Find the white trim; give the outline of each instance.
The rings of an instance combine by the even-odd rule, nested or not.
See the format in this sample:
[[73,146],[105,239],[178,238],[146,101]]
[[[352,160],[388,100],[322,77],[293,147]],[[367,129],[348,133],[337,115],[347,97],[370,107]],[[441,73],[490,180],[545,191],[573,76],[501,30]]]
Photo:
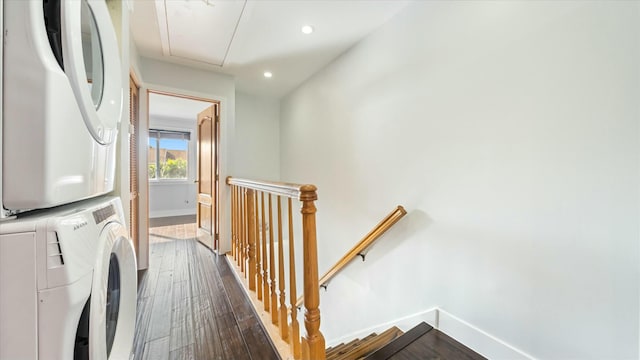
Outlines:
[[524,352],[488,333],[455,316],[442,309],[438,309],[438,329],[478,353],[489,359],[505,359],[514,360],[521,359],[534,360],[534,357]]
[[434,307],[418,313],[370,327],[338,338],[325,341],[328,347],[334,346],[341,343],[345,343],[356,338],[362,338],[372,333],[379,333],[384,331],[393,326],[395,326],[406,332],[421,322],[425,322],[476,352],[489,359],[528,360],[535,360],[534,357],[459,318],[437,307]]
[[412,328],[423,321],[434,327],[437,327],[438,317],[438,308],[432,308],[427,310],[411,315],[377,325],[355,332],[346,335],[339,338],[328,340],[326,341],[327,347],[334,346],[338,344],[347,342],[356,338],[362,338],[367,336],[372,333],[380,333],[388,329],[393,326],[395,326],[405,332]]
[[[241,284],[241,288],[251,302],[254,309],[261,323],[263,328],[267,333],[269,339],[282,360],[294,360],[289,344],[282,340],[280,334],[280,329],[271,322],[271,313],[264,310],[262,300],[258,300],[256,292],[248,290],[249,284],[246,278],[240,275],[242,270],[235,264],[233,259],[229,256],[224,256],[224,257],[237,281]],[[302,337],[305,331],[303,323],[300,327],[300,334]]]
[[160,33],[160,37],[163,55],[166,56],[171,56],[170,45],[169,40],[168,29],[168,25],[166,12],[166,8],[164,0],[156,0],[155,3],[156,11],[156,15],[158,23],[158,29]]
[[[206,93],[175,87],[163,85],[145,80],[144,77],[139,77],[140,85],[139,93],[140,103],[139,112],[140,127],[139,136],[140,144],[148,144],[148,131],[150,118],[148,110],[148,92],[159,92],[168,94],[188,96],[211,101],[219,103],[221,127],[219,162],[220,160],[220,179],[225,179],[229,170],[228,157],[227,152],[231,145],[235,118],[229,116],[230,101],[227,97],[212,93]],[[195,212],[186,213],[160,212],[151,212],[149,208],[149,181],[146,169],[148,156],[147,146],[140,146],[140,156],[138,165],[140,190],[139,191],[139,213],[144,215],[139,218],[141,233],[139,237],[139,250],[140,254],[139,265],[140,269],[148,268],[149,261],[148,256],[149,252],[148,219],[155,217],[190,215]],[[221,206],[219,234],[220,238],[220,252],[224,253],[230,250],[230,220]],[[227,203],[231,197],[221,180],[220,193],[220,200],[221,204]]]
[[[2,166],[0,163],[0,221],[8,217],[8,215],[4,208],[4,204],[2,200],[2,177]],[[3,101],[0,101],[0,159],[3,159],[3,155],[2,150],[3,146],[2,142],[3,136],[2,132],[3,126]],[[0,33],[0,44],[4,44],[4,26],[3,13],[4,3],[0,8],[0,29],[3,29]],[[0,69],[4,69],[3,66],[3,50],[4,46],[0,46]],[[0,84],[0,99],[3,99],[3,84]]]
[[194,185],[195,187],[194,179],[149,179],[148,181],[150,186],[165,186],[186,185]]
[[153,218],[168,217],[175,216],[194,215],[196,214],[195,209],[177,209],[175,210],[170,210],[154,211],[149,213],[149,218]]

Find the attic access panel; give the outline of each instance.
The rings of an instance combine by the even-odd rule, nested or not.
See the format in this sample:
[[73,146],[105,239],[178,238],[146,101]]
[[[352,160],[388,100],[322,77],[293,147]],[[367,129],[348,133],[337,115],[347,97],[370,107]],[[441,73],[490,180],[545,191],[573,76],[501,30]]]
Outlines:
[[163,54],[168,56],[206,63],[211,65],[222,66],[231,43],[237,26],[245,6],[246,1],[223,1],[185,0],[181,1],[169,0],[155,0]]

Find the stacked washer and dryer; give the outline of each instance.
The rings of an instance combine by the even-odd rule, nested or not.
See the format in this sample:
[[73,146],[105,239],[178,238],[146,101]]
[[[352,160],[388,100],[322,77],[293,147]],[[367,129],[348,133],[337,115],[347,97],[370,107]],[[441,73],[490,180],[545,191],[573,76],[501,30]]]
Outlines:
[[117,130],[120,122],[123,91],[118,47],[112,22],[104,0],[30,0],[2,2],[2,97],[1,140],[2,166],[0,224],[0,360],[130,359],[136,313],[137,268],[133,247],[127,231],[120,198],[107,196],[114,188]]

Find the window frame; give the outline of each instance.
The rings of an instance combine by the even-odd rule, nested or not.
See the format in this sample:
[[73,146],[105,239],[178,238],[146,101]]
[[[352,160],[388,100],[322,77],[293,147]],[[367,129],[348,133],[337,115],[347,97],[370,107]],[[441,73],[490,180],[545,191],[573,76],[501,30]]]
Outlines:
[[[147,146],[150,146],[150,141],[154,138],[156,142],[155,147],[155,154],[156,174],[155,178],[148,177],[148,182],[155,184],[166,184],[187,183],[192,181],[192,159],[193,143],[192,145],[193,137],[193,130],[186,128],[177,128],[162,126],[155,126],[148,129],[148,135]],[[160,178],[160,142],[162,138],[161,136],[152,136],[153,133],[159,134],[164,132],[165,133],[181,134],[186,137],[187,144],[186,149],[186,157],[187,163],[186,176],[183,178]],[[147,172],[149,167],[150,162],[147,159]]]

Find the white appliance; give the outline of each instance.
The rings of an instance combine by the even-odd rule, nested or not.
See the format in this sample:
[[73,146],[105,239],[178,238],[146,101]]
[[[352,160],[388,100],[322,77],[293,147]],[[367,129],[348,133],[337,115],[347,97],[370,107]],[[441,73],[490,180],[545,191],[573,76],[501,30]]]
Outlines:
[[4,16],[3,53],[2,176],[2,193],[3,217],[31,209],[47,208],[108,193],[113,190],[115,166],[115,145],[122,107],[122,86],[118,44],[111,18],[104,0],[29,0],[25,1],[2,1]]
[[88,200],[82,203],[68,205],[44,212],[32,212],[13,220],[4,221],[0,228],[0,359],[41,360],[84,360],[129,359],[133,341],[136,313],[137,272],[134,251],[124,223],[122,206],[119,198],[108,197]]

